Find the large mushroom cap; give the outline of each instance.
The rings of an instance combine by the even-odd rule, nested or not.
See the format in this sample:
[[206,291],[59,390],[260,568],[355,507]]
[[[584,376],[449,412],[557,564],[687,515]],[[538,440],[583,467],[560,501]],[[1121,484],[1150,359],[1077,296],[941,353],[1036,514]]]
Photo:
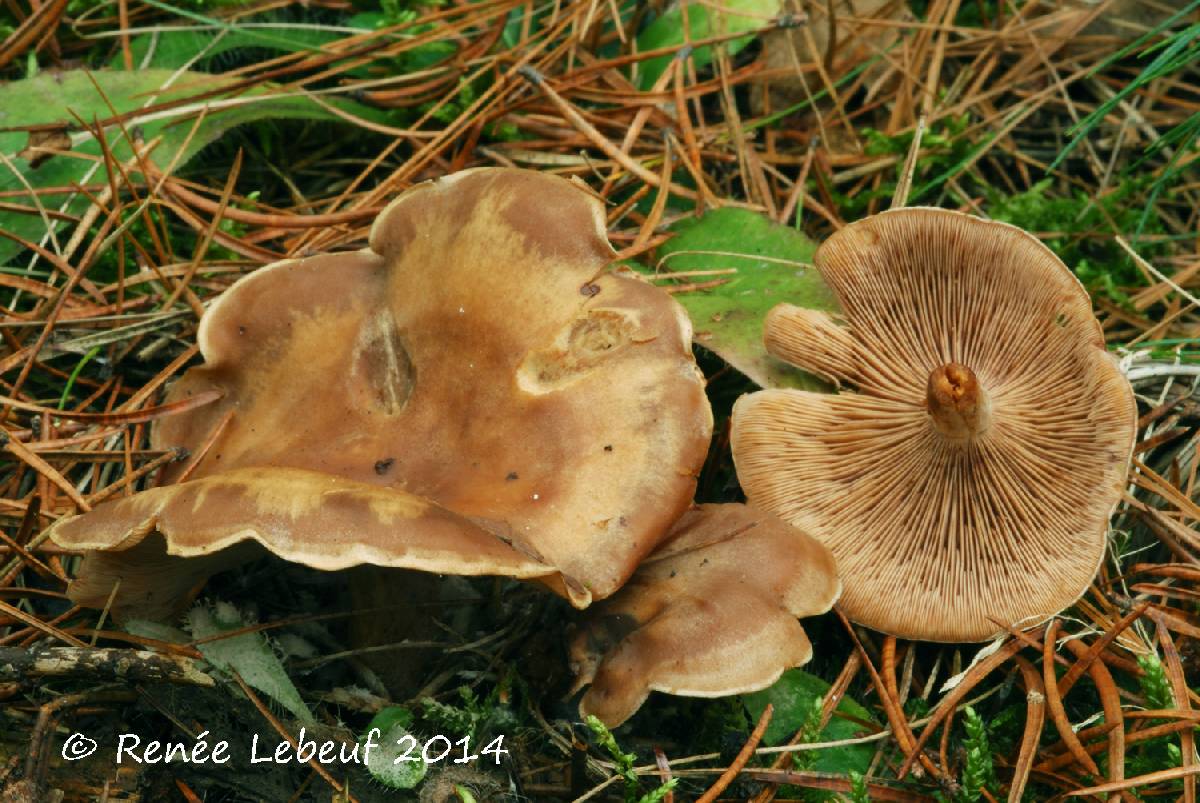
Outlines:
[[847,226],[819,247],[815,263],[841,303],[844,319],[782,305],[768,317],[764,338],[771,353],[858,391],[834,396],[776,389],[740,398],[733,412],[732,446],[740,481],[750,501],[787,519],[825,543],[835,554],[846,588],[840,604],[853,620],[902,637],[939,641],[982,641],[1009,626],[1030,625],[1071,605],[1089,585],[1103,556],[1108,518],[1122,493],[1136,428],[1136,404],[1130,387],[1107,352],[1085,290],[1061,261],[1035,238],[1014,227],[946,210],[912,208],[886,212]]
[[827,612],[841,591],[833,558],[827,548],[777,517],[740,504],[701,505],[682,516],[669,539],[645,561],[628,583],[614,596],[589,611],[587,621],[571,643],[571,661],[578,687],[592,685],[580,702],[581,715],[595,715],[612,728],[622,723],[640,707],[651,691],[712,698],[758,690],[770,685],[787,669],[808,662],[813,651],[797,618]]
[[[157,527],[172,555],[198,557],[252,538],[283,557],[328,570],[363,563],[445,572],[540,577],[579,606],[616,590],[689,504],[711,432],[711,416],[690,347],[690,326],[684,311],[666,293],[628,274],[606,270],[612,259],[601,202],[570,181],[529,171],[479,168],[411,188],[388,207],[372,227],[369,250],[276,263],[242,278],[207,311],[197,336],[206,364],[188,371],[169,391],[172,401],[217,388],[221,401],[161,422],[152,435],[155,446],[198,449],[217,436],[191,480],[124,499],[53,527],[52,538],[67,548],[126,550]],[[80,603],[103,603],[120,564],[109,558],[86,564],[75,597]]]

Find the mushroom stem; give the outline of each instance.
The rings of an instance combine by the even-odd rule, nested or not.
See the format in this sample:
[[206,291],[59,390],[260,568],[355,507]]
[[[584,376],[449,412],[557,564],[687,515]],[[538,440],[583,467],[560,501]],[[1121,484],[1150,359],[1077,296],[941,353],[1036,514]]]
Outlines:
[[930,373],[927,385],[927,406],[934,428],[950,441],[967,443],[983,435],[990,426],[992,416],[990,399],[971,369],[959,363],[950,362],[939,366]]

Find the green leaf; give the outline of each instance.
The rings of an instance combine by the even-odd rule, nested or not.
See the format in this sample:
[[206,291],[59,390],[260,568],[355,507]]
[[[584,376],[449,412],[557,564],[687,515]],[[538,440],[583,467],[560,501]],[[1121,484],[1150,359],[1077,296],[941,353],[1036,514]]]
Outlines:
[[[314,724],[314,719],[266,638],[260,632],[250,632],[198,644],[197,647],[206,660],[221,671],[236,671],[249,686],[265,694],[281,705],[303,724]],[[194,639],[199,640],[241,629],[245,626],[240,613],[230,603],[218,602],[212,609],[202,605],[193,608],[187,615],[188,626]]]
[[[0,129],[58,123],[68,124],[73,134],[75,153],[97,155],[101,152],[93,137],[79,132],[72,111],[87,122],[113,117],[105,95],[119,114],[137,111],[152,101],[161,102],[228,85],[231,79],[200,73],[150,69],[138,71],[102,71],[89,74],[83,70],[44,74],[0,86]],[[221,107],[219,98],[206,98],[210,110],[189,140],[197,109],[193,105],[137,116],[126,122],[126,130],[140,129],[146,142],[161,134],[163,140],[150,157],[160,169],[170,165],[177,155],[179,166],[234,127],[251,122],[278,118],[343,120],[305,95],[279,95],[277,87],[265,86],[239,96],[247,102]],[[35,169],[18,153],[27,145],[28,135],[22,131],[0,130],[0,149],[9,164],[0,163],[0,190],[25,190],[25,183],[36,188],[61,187],[76,183],[97,183],[106,181],[104,168],[89,160],[63,155],[53,156]],[[46,224],[36,212],[26,213],[0,212],[0,228],[36,242],[45,234]],[[350,101],[326,97],[324,103],[373,122],[386,122],[379,111]],[[107,127],[105,134],[117,160],[127,161],[133,150],[118,126]],[[22,249],[10,239],[0,239],[0,265],[7,263]],[[67,212],[80,215],[90,202],[79,194],[67,206]],[[67,196],[44,196],[46,209],[58,209]],[[32,199],[16,196],[7,200],[34,208]],[[183,88],[162,90],[172,78],[172,86]]]
[[184,644],[190,642],[191,638],[182,630],[173,626],[154,621],[134,618],[124,621],[121,625],[122,629],[133,635],[174,644]]
[[374,743],[379,745],[367,754],[366,767],[371,776],[385,786],[397,790],[412,789],[422,781],[426,774],[427,766],[421,755],[420,745],[408,729],[412,725],[413,717],[412,712],[401,706],[388,706],[377,713],[364,732],[360,744],[367,741],[372,729],[379,729]]
[[[702,3],[684,0],[650,23],[637,37],[637,50],[641,52],[684,44],[684,13],[686,9],[689,36],[686,41],[694,41],[721,35],[755,31],[765,27],[780,11],[780,0],[718,0]],[[650,89],[675,58],[669,54],[645,60],[640,64],[638,82],[641,89]],[[691,58],[698,69],[708,65],[713,59],[712,46],[701,46],[692,51]],[[725,46],[731,56],[753,41],[752,35],[726,41]]]
[[[757,720],[768,703],[774,706],[775,712],[762,740],[769,745],[782,744],[805,725],[814,706],[828,691],[830,684],[802,670],[795,669],[786,671],[777,682],[767,689],[742,696],[742,700],[753,719]],[[868,743],[819,750],[812,768],[818,771],[845,774],[852,771],[866,773],[875,751],[875,746]],[[873,722],[870,712],[854,700],[844,697],[829,722],[816,741],[826,742],[843,740],[862,736],[867,729],[853,720]]]
[[[725,208],[679,222],[673,227],[678,234],[659,249],[661,272],[736,268],[737,273],[731,276],[695,277],[680,280],[701,282],[711,279],[731,279],[725,283],[709,289],[681,292],[674,296],[687,310],[693,323],[695,341],[716,354],[761,386],[825,390],[829,387],[819,379],[768,355],[762,343],[762,323],[768,311],[779,303],[786,302],[807,308],[834,310],[837,303],[815,269],[808,265],[816,246],[801,233],[746,209]],[[682,253],[696,251],[720,253]]]
[[[190,27],[165,28],[153,34],[144,34],[131,39],[130,48],[134,67],[177,69],[193,61],[199,53],[204,52],[198,63],[207,62],[220,55],[238,50],[261,48],[282,52],[319,51],[321,46],[345,37],[345,32],[309,25],[281,25],[266,26],[228,26],[222,37],[219,30],[196,30]],[[124,67],[124,55],[118,51],[109,61],[108,66],[116,71]]]
[[379,710],[372,719],[367,727],[367,731],[373,728],[378,728],[381,732],[386,733],[396,728],[407,729],[412,725],[414,718],[413,712],[404,706],[392,705]]

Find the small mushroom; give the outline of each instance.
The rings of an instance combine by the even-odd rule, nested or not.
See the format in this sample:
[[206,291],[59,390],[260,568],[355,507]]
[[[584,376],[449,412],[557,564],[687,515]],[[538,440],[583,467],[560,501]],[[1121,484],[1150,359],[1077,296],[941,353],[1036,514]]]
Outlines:
[[771,685],[786,669],[808,663],[813,650],[797,618],[826,613],[837,599],[841,587],[831,553],[818,542],[774,516],[741,504],[702,505],[684,514],[667,541],[641,565],[629,582],[615,595],[594,607],[572,642],[570,656],[578,690],[590,684],[580,703],[581,715],[594,715],[611,728],[623,723],[640,707],[651,691],[698,697],[716,697],[755,691]]
[[117,606],[162,613],[176,603],[182,579],[143,574],[120,556],[157,529],[171,557],[211,556],[252,539],[283,558],[329,570],[364,564],[447,573],[539,578],[580,607],[615,592],[690,503],[711,433],[711,415],[691,349],[687,314],[664,292],[624,271],[612,271],[602,203],[579,185],[550,175],[514,169],[474,169],[413,187],[388,206],[370,230],[370,249],[285,261],[260,269],[237,282],[205,313],[197,337],[205,365],[189,370],[168,392],[171,402],[216,389],[222,400],[157,424],[152,444],[207,452],[188,481],[149,490],[53,525],[50,535],[63,548],[94,550],[69,593],[80,605],[103,605],[118,577],[122,579]]
[[947,642],[984,640],[1011,626],[1030,626],[1078,600],[1095,575],[1104,551],[1108,519],[1122,494],[1136,429],[1136,405],[1131,388],[1108,353],[1086,291],[1062,262],[1034,237],[1012,226],[946,210],[911,207],[882,213],[842,228],[818,249],[815,263],[840,303],[845,319],[783,305],[771,311],[765,327],[766,348],[778,357],[858,391],[833,395],[773,389],[742,397],[733,408],[732,445],[738,476],[749,500],[812,534],[833,551],[846,587],[840,604],[852,620],[901,637]]

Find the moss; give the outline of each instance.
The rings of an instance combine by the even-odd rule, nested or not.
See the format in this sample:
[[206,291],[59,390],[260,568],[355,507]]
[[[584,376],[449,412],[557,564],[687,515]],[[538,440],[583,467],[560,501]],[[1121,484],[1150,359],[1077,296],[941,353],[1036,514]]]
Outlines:
[[[1143,274],[1116,243],[1114,235],[1137,230],[1141,211],[1129,201],[1147,188],[1144,180],[1127,180],[1109,193],[1095,198],[1078,189],[1069,195],[1057,195],[1052,191],[1053,181],[1046,178],[1024,192],[1012,196],[990,191],[987,212],[996,219],[1011,223],[1036,234],[1070,267],[1091,293],[1126,307],[1130,304],[1129,289],[1146,285]],[[1138,250],[1147,260],[1163,253],[1162,245],[1143,241]],[[1164,234],[1162,224],[1153,219],[1142,233],[1149,235]]]

